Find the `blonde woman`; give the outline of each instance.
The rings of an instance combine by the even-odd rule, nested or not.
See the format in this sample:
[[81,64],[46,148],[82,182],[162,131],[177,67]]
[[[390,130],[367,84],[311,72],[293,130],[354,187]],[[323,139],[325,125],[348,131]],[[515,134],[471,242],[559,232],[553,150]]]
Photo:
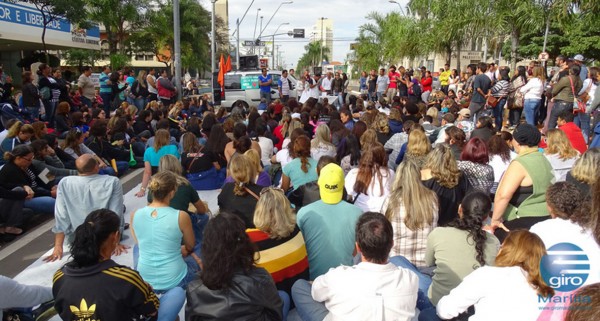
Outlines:
[[151,176],[157,172],[160,159],[166,155],[174,155],[178,160],[180,156],[176,146],[170,144],[170,135],[168,131],[164,129],[161,129],[156,132],[153,145],[145,150],[144,157],[144,172],[140,191],[135,194],[138,197],[143,197],[146,193],[147,186]]
[[[255,171],[256,175],[254,178],[254,180],[258,186],[266,187],[271,186],[271,181],[270,177],[266,171],[264,171],[258,153],[253,149],[248,149],[243,155],[247,157]],[[230,176],[228,176],[225,181],[225,183],[234,182],[233,178]]]
[[131,87],[130,92],[134,100],[134,103],[138,110],[139,111],[143,110],[146,103],[147,98],[149,94],[147,86],[146,79],[147,74],[145,70],[139,70],[138,76],[134,82]]
[[420,169],[414,162],[404,161],[398,166],[391,193],[385,201],[381,211],[391,223],[394,231],[394,245],[391,250],[390,257],[401,256],[417,268],[426,267],[425,260],[425,254],[427,246],[427,235],[437,226],[438,216],[438,202],[437,195],[432,191],[421,184],[420,179]]
[[282,128],[282,131],[285,129],[285,132],[282,132],[282,134],[284,138],[282,144],[282,148],[287,148],[287,147],[291,140],[291,135],[294,130],[298,128],[303,128],[303,127],[302,123],[298,120],[296,119],[292,119],[289,123],[289,124],[284,126],[284,128]]
[[34,135],[34,129],[31,125],[27,124],[17,121],[11,126],[5,139],[1,143],[0,148],[2,153],[10,152],[16,146],[23,144],[29,144],[31,139]]
[[571,183],[578,187],[584,196],[590,195],[590,188],[594,183],[600,171],[600,148],[596,147],[587,150],[575,163],[571,170],[567,174],[566,181]]
[[315,133],[315,137],[311,141],[310,152],[311,156],[315,161],[319,160],[321,156],[327,155],[332,157],[336,157],[336,149],[335,145],[331,141],[331,133],[329,127],[325,124],[318,125]]
[[431,150],[431,145],[424,131],[420,129],[412,130],[409,135],[408,140],[404,161],[411,161],[415,163],[419,168],[419,169],[423,168],[427,160],[427,156]]
[[274,128],[273,133],[276,138],[278,138],[278,143],[274,145],[279,150],[286,147],[282,144],[285,138],[289,138],[289,134],[291,134],[291,131],[289,131],[289,124],[292,120],[291,115],[287,112],[284,111],[281,119],[279,122],[278,126]]
[[259,252],[259,258],[256,265],[264,268],[271,274],[278,290],[291,294],[292,285],[299,279],[309,280],[309,273],[307,253],[303,236],[296,224],[296,216],[289,201],[281,189],[269,187],[262,191],[254,213],[254,223],[257,228],[245,230],[251,241],[256,244]]
[[260,193],[263,188],[255,183],[256,172],[256,168],[248,158],[248,157],[242,154],[235,154],[230,161],[229,170],[234,182],[225,183],[222,188],[217,200],[220,212],[228,212],[240,217],[244,222],[247,228],[254,228],[253,218],[255,209]]
[[378,144],[379,144],[376,131],[372,129],[367,129],[360,137],[360,141],[361,151],[364,152],[368,149]]
[[567,174],[573,167],[576,161],[579,157],[579,152],[573,148],[566,134],[561,129],[549,129],[546,135],[546,139],[547,147],[544,152],[544,155],[552,167],[555,179],[555,182],[565,181]]
[[[470,319],[475,320],[537,320],[540,314],[540,297],[547,298],[554,296],[554,290],[543,280],[540,270],[540,262],[546,251],[544,244],[538,236],[526,230],[518,230],[508,235],[495,261],[495,266],[484,266],[477,269],[464,278],[462,282],[447,295],[442,298],[437,305],[437,315],[443,319],[451,319],[466,311],[472,304],[475,308],[475,313]],[[497,303],[503,301],[503,308],[499,309]]]
[[440,127],[441,125],[440,120],[439,113],[438,109],[434,107],[427,108],[426,115],[432,117],[432,121],[433,120],[431,124],[436,127]]
[[423,184],[437,195],[439,203],[438,206],[438,226],[444,226],[453,220],[457,217],[458,206],[466,194],[470,187],[468,181],[460,171],[451,149],[450,146],[445,144],[438,144],[429,154],[424,167],[421,171],[421,180]]

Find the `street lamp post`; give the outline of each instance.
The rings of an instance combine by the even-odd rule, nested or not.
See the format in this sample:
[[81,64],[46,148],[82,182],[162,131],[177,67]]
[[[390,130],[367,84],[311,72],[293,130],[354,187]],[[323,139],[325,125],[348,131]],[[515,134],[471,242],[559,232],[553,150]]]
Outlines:
[[281,26],[285,25],[289,25],[289,23],[285,22],[287,23],[282,23],[278,26],[273,35],[272,42],[272,69],[275,69],[275,35]]
[[237,19],[236,22],[236,31],[233,33],[236,34],[236,68],[239,69],[239,60],[240,52],[239,54],[240,42],[240,36],[239,27],[240,25],[243,21],[249,10],[253,4],[255,0],[252,0],[252,1],[246,10],[244,14],[241,19]]
[[[258,8],[257,11],[257,13],[255,21],[255,27],[253,35],[253,42],[254,42],[256,34],[256,30],[258,22],[259,14],[261,10],[261,8]],[[252,52],[254,55],[254,43],[252,46]]]
[[260,39],[260,37],[264,31],[268,26],[281,7],[286,4],[291,4],[294,2],[292,1],[286,1],[281,3],[271,17],[267,23],[264,27],[264,28],[265,29],[261,28],[261,33],[260,31],[259,37]]
[[402,5],[397,1],[393,0],[389,0],[389,3],[393,3],[398,5],[401,13],[404,17],[405,15],[404,10]]
[[211,0],[212,5],[211,22],[211,80],[212,78],[211,84],[213,100],[214,103],[214,84],[215,80],[214,77],[216,66],[215,68],[216,52],[216,42],[215,19],[215,4],[217,0]]
[[321,18],[321,35],[320,52],[320,59],[319,64],[322,68],[323,64],[323,45],[324,47],[323,38],[324,27],[323,29],[324,20],[328,18],[322,17]]

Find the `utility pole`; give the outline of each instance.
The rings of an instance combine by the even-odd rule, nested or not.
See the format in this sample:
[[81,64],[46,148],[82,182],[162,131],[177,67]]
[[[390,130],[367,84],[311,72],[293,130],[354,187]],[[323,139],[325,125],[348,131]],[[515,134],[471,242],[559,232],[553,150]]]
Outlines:
[[214,92],[215,75],[214,77],[216,66],[215,68],[216,52],[216,34],[215,17],[216,19],[215,12],[215,4],[217,0],[211,0],[212,4],[211,23],[211,80],[212,78],[211,85],[212,90],[211,94],[213,97],[213,103],[214,101]]
[[254,42],[256,38],[256,30],[258,22],[259,14],[261,10],[261,8],[258,8],[257,11],[257,13],[255,21],[255,27],[253,35],[253,43],[251,51],[252,51],[252,54],[254,54],[254,49],[255,47]]
[[[181,99],[182,92],[181,75],[181,59],[180,36],[180,21],[179,0],[173,0],[173,10],[174,32],[174,58],[175,78],[175,82],[177,93],[177,100]],[[214,1],[213,3],[213,12],[214,10]]]
[[323,43],[323,33],[324,19],[327,19],[323,17],[321,17],[321,31],[320,56],[319,66],[323,67]]

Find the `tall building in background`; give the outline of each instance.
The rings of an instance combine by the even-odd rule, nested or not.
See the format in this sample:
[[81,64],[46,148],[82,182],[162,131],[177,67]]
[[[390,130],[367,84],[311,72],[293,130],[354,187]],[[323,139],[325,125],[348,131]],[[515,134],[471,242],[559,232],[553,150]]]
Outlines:
[[322,41],[329,50],[327,56],[331,62],[333,58],[333,20],[328,18],[323,19],[319,18],[316,22],[313,28],[310,38],[310,42]]
[[224,51],[229,52],[229,31],[228,8],[228,0],[220,0],[215,3],[215,15],[223,21],[222,26],[216,30],[224,39],[223,39],[222,43],[218,43],[218,47],[217,51]]

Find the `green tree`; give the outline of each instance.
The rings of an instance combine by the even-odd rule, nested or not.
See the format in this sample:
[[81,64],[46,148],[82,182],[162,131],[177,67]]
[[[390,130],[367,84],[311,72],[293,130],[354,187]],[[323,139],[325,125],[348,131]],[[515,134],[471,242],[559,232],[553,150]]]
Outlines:
[[84,65],[89,65],[93,67],[96,61],[100,60],[100,52],[96,50],[92,50],[84,49],[72,48],[74,49],[69,49],[62,52],[63,57],[65,60],[67,65],[72,66],[77,66],[80,71]]
[[306,69],[310,67],[319,66],[323,60],[329,61],[329,48],[321,45],[323,43],[320,41],[309,42],[305,47],[305,53],[301,57],[297,65],[297,70],[301,70]]
[[109,46],[109,51],[111,55],[118,53],[123,54],[127,54],[129,35],[139,29],[143,22],[142,17],[142,10],[147,8],[149,4],[149,0],[87,0],[91,18],[95,21],[102,23],[106,30],[106,34]]
[[47,57],[47,47],[45,39],[48,26],[57,23],[61,23],[65,19],[69,20],[70,23],[79,24],[80,27],[85,28],[89,27],[90,25],[87,21],[88,15],[86,9],[84,0],[25,0],[22,2],[33,4],[37,9],[42,17],[43,21],[41,39],[44,51]]

